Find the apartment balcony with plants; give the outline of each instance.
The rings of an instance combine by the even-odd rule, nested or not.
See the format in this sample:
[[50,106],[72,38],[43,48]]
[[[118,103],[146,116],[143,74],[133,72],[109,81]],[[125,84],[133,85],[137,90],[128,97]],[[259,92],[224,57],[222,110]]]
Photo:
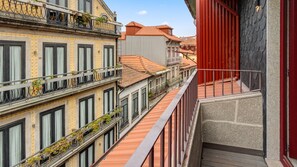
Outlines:
[[47,31],[80,34],[89,34],[103,36],[118,37],[120,34],[120,30],[121,24],[115,21],[116,15],[109,10],[104,1],[81,0],[77,1],[72,0],[66,1],[60,1],[52,0],[48,1],[28,0],[0,0],[0,24],[4,24],[7,26],[17,27],[22,26],[22,28],[42,30]]

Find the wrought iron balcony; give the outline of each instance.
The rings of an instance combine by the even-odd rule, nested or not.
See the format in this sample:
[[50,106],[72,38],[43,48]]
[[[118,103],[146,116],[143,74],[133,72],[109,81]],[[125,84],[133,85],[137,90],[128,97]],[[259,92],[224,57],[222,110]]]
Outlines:
[[93,142],[117,124],[121,118],[119,117],[119,113],[122,111],[120,107],[115,109],[111,112],[99,118],[79,129],[73,132],[57,141],[53,143],[49,146],[41,150],[21,161],[19,164],[15,165],[15,167],[32,166],[30,167],[37,166],[58,166],[64,163],[68,159],[80,151]]
[[23,24],[27,24],[25,25],[47,28],[47,29],[54,28],[63,28],[66,30],[79,30],[104,34],[115,35],[120,35],[120,30],[121,24],[107,19],[102,17],[98,17],[85,13],[73,10],[67,8],[52,4],[44,2],[39,1],[19,0],[0,0],[0,19],[2,23]]
[[117,81],[121,78],[122,71],[122,67],[111,67],[107,68],[101,68],[82,71],[75,71],[68,73],[56,75],[33,78],[0,83],[0,115],[7,113],[12,112],[16,110],[41,103],[73,94],[77,93],[81,91],[91,89],[99,86]]

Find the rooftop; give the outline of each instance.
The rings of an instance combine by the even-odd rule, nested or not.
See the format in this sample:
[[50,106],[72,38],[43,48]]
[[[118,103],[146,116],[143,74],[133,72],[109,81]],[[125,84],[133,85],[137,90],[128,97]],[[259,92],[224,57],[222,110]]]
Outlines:
[[192,68],[190,67],[195,67],[198,65],[196,63],[191,60],[187,58],[183,58],[182,61],[181,67],[179,68],[183,69]]
[[142,56],[134,55],[124,55],[120,57],[122,63],[126,66],[138,71],[141,72],[153,75],[159,75],[157,74],[162,73],[168,70],[167,69],[167,68],[152,61]]
[[151,75],[141,72],[138,71],[129,67],[124,64],[123,63],[122,77],[121,81],[119,85],[121,87],[126,87],[130,86],[134,84],[150,77]]

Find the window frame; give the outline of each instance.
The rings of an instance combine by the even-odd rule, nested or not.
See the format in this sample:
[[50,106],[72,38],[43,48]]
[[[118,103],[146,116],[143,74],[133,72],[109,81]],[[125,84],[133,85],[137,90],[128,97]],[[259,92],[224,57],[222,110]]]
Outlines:
[[[115,65],[115,46],[113,45],[104,45],[103,48],[103,67],[106,68],[114,67]],[[104,77],[106,78],[115,76],[114,75],[114,72],[112,71],[110,72],[108,72],[104,73]],[[113,54],[112,57],[113,57],[112,66],[108,63],[110,63],[110,58],[111,56],[109,50],[110,49],[112,49]],[[105,49],[108,49],[108,51],[107,56],[105,56]],[[107,58],[107,66],[105,63],[105,58]]]
[[[53,3],[56,5],[67,8],[68,6],[68,0],[65,0],[65,6],[63,6],[60,4],[60,0],[55,0],[56,2],[57,3]],[[50,3],[49,0],[47,0],[47,3]]]
[[[141,89],[141,111],[142,111],[146,110],[147,106],[147,91],[146,87],[145,87]],[[144,96],[145,102],[143,99]]]
[[95,68],[94,67],[94,61],[93,63],[94,58],[93,49],[93,45],[91,44],[78,44],[77,47],[77,69],[79,69],[79,62],[80,64],[79,59],[79,49],[82,48],[84,49],[84,64],[83,62],[84,66],[84,70],[86,70],[87,63],[86,58],[87,55],[86,54],[87,50],[86,52],[87,48],[91,48],[91,69]]
[[57,75],[57,50],[58,47],[64,47],[64,74],[67,73],[67,44],[65,43],[50,43],[46,42],[44,43],[43,44],[43,58],[42,56],[43,60],[42,62],[43,68],[42,66],[43,70],[43,76],[45,76],[45,48],[48,47],[53,47],[53,65],[55,65],[56,67],[52,69],[54,70],[53,72],[54,74],[52,75]]
[[[3,148],[2,152],[3,158],[3,166],[9,166],[9,160],[10,162],[9,155],[9,129],[16,126],[21,125],[21,142],[22,146],[21,150],[21,160],[25,158],[26,157],[25,146],[26,141],[25,140],[25,122],[26,124],[25,118],[18,120],[11,123],[9,123],[0,127],[0,132],[2,132],[3,138]],[[8,144],[5,144],[6,143]]]
[[[103,138],[104,136],[104,139],[103,144],[104,142],[103,149],[103,153],[105,153],[114,145],[115,141],[115,129],[113,128],[109,130],[104,134]],[[105,150],[105,136],[108,135],[108,145],[109,145],[107,150]],[[111,130],[113,133],[113,142],[112,143],[114,144],[110,145],[109,146],[110,143],[110,134]]]
[[[115,108],[114,101],[115,103],[114,97],[115,99],[115,94],[114,87],[107,89],[103,91],[103,114],[107,114],[109,113]],[[112,100],[113,108],[112,110],[109,108],[110,107],[108,104],[107,108],[108,107],[108,111],[107,112],[104,110],[105,108],[104,109],[105,101],[106,100],[104,95],[105,95],[106,92],[108,92],[108,101],[110,99],[109,94],[110,91],[112,91],[113,96]]]
[[86,152],[86,162],[85,160],[86,164],[84,165],[89,166],[87,165],[88,161],[88,156],[89,158],[88,154],[88,150],[92,145],[93,147],[92,151],[93,153],[93,162],[92,163],[96,162],[95,161],[95,144],[93,143],[91,144],[83,150],[79,152],[79,165],[78,166],[80,167],[81,161],[81,154],[84,152]]
[[[84,5],[83,8],[85,9],[81,10],[86,13],[87,13],[86,10],[86,1],[90,1],[90,13],[88,14],[92,14],[93,10],[92,11],[93,4],[93,0],[82,0]],[[80,10],[79,9],[79,1],[81,0],[76,1],[78,2],[77,5],[78,5],[77,8],[78,11],[82,11]]]
[[[80,110],[80,106],[82,101],[85,101],[85,112],[86,116],[85,118],[86,120],[85,119],[86,123],[89,117],[88,112],[89,109],[88,106],[88,100],[91,99],[92,99],[92,119],[93,117],[92,121],[96,120],[95,119],[95,106],[94,101],[95,103],[95,96],[93,95],[92,95],[79,99],[79,128],[80,128],[84,127],[81,124]],[[84,126],[88,124],[87,122]]]
[[[3,79],[2,77],[3,82],[9,82],[10,70],[6,70],[9,69],[10,69],[9,64],[10,59],[9,58],[9,47],[14,46],[20,46],[21,48],[21,65],[22,65],[21,69],[23,69],[21,73],[21,79],[25,79],[26,77],[26,42],[22,41],[12,41],[0,40],[0,46],[3,46]],[[7,62],[9,63],[6,63]]]
[[[121,102],[122,109],[123,111],[121,127],[123,128],[124,127],[128,124],[129,124],[129,99],[130,98],[126,97],[120,100]],[[125,111],[124,112],[124,107],[123,102],[124,104],[123,100],[124,102],[126,100],[125,106],[127,106],[127,120],[124,119],[124,115]]]
[[[62,132],[62,136],[65,136],[65,107],[63,104],[62,106],[56,107],[40,113],[39,120],[40,118],[40,149],[43,149],[43,141],[42,143],[43,139],[42,132],[43,128],[42,124],[43,125],[42,117],[46,115],[51,114],[51,137],[50,141],[51,139],[51,144],[55,142],[55,137],[54,133],[55,135],[55,130],[56,130],[54,125],[55,117],[54,113],[58,110],[62,109],[62,127],[63,125]],[[44,148],[46,148],[45,146]]]
[[[135,91],[132,95],[132,119],[135,119],[138,115],[139,117],[139,92],[137,91],[136,93]],[[135,101],[133,100],[137,100],[136,106],[137,106],[136,108],[135,106]],[[134,95],[137,95],[135,99]],[[136,113],[135,111],[135,107],[136,109]]]

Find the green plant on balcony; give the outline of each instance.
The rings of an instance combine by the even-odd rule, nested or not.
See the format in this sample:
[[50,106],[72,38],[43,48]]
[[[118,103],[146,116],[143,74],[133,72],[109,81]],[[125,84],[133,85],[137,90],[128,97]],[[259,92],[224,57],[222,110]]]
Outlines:
[[31,157],[28,159],[27,160],[23,165],[23,166],[28,167],[38,166],[37,165],[40,160],[42,160],[41,155],[38,154],[38,155]]
[[104,17],[97,17],[95,20],[96,24],[99,25],[101,24],[99,23],[107,23],[108,20]]
[[106,114],[102,116],[103,121],[108,124],[110,123],[112,118],[110,114]]
[[100,128],[100,122],[102,122],[102,119],[100,118],[92,122],[87,125],[87,129],[90,129],[91,132],[94,133],[98,132]]
[[150,90],[148,93],[148,98],[152,98],[153,96],[153,94]]
[[91,22],[92,18],[92,16],[88,13],[83,13],[82,16],[82,24],[85,26]]
[[35,79],[32,83],[31,90],[30,88],[30,93],[32,96],[39,95],[37,94],[41,91],[39,90],[42,90],[43,86],[42,87],[43,81],[40,79],[36,80]]

